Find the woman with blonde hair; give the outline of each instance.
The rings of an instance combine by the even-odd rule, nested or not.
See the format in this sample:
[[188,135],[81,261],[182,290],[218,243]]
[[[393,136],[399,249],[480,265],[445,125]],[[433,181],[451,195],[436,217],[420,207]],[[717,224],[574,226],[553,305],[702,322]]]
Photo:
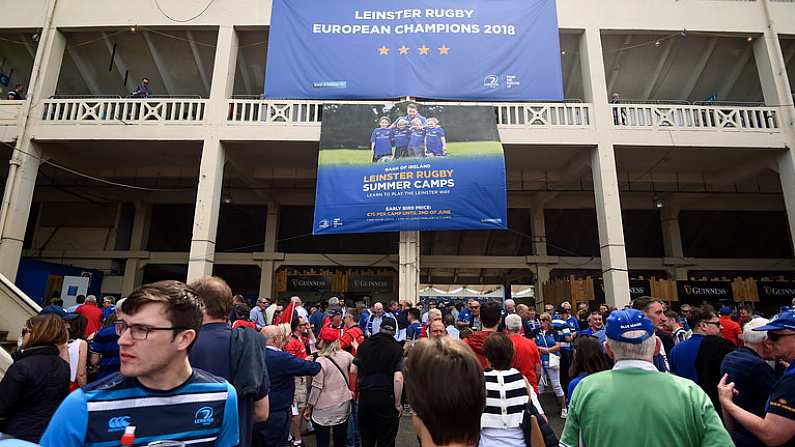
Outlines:
[[0,384],[0,432],[34,443],[38,443],[52,416],[69,391],[70,366],[60,356],[60,346],[67,344],[68,336],[66,326],[59,316],[52,314],[36,315],[28,320],[22,330],[22,341],[21,350],[13,354],[14,362],[7,371]]
[[335,447],[345,447],[346,443],[348,419],[351,411],[351,403],[352,395],[349,385],[349,377],[356,372],[352,354],[340,349],[339,341],[340,331],[329,327],[324,327],[319,333],[320,345],[317,361],[321,366],[321,371],[313,377],[305,415],[311,419],[316,431],[316,443],[318,447],[328,447],[331,436]]

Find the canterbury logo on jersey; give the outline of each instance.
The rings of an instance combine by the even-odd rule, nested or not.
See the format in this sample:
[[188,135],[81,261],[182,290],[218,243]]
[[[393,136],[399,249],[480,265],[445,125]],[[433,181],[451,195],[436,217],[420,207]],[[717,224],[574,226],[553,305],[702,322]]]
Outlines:
[[130,423],[130,416],[122,416],[118,417],[113,417],[108,420],[108,432],[112,432],[123,431]]

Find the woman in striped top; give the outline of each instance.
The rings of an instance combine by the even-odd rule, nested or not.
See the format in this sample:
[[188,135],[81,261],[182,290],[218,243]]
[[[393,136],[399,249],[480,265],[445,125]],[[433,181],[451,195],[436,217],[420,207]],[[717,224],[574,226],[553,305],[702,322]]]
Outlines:
[[522,447],[526,445],[523,431],[521,426],[526,405],[531,401],[541,415],[543,410],[533,389],[519,371],[511,367],[514,351],[513,345],[509,338],[501,333],[495,333],[488,336],[484,343],[484,352],[490,367],[485,373],[486,397],[486,406],[481,417],[481,432],[480,447]]

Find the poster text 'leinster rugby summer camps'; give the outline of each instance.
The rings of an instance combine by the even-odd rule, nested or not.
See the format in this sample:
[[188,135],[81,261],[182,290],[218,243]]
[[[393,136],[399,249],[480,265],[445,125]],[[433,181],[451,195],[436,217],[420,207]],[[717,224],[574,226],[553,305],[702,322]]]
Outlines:
[[558,30],[555,0],[406,0],[401,2],[349,0],[273,0],[265,89],[267,98],[293,99],[370,100],[361,104],[327,102],[323,108],[313,233],[320,234],[426,230],[507,229],[507,210],[504,155],[497,132],[495,106],[412,103],[392,103],[390,99],[409,96],[419,98],[499,101],[562,100],[563,94]]

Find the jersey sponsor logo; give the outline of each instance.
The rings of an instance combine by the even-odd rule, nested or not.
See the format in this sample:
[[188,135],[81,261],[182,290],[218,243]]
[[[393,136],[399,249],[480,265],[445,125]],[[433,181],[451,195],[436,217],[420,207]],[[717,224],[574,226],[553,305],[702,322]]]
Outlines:
[[130,423],[131,416],[122,416],[118,417],[113,417],[108,420],[108,432],[114,432],[123,431]]
[[199,425],[210,425],[215,421],[213,416],[214,412],[211,407],[202,407],[195,413],[194,420],[194,424]]

